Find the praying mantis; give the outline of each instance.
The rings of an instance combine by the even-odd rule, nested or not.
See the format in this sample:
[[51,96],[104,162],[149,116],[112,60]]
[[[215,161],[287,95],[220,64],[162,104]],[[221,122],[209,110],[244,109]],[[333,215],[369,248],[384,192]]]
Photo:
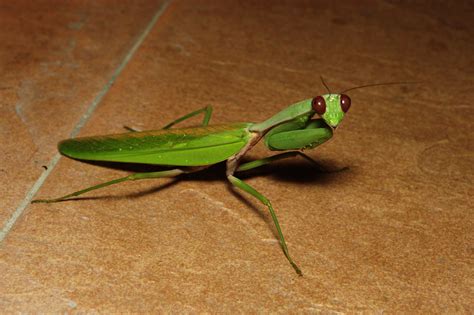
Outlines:
[[[279,222],[271,202],[262,194],[247,183],[237,177],[237,173],[260,167],[279,160],[300,156],[311,162],[317,164],[314,160],[302,152],[301,150],[312,149],[324,143],[333,137],[334,132],[341,122],[351,106],[351,100],[346,91],[373,86],[395,84],[404,84],[409,82],[378,83],[354,87],[333,95],[322,80],[329,93],[300,101],[289,106],[263,122],[255,123],[244,122],[208,126],[212,113],[212,107],[208,106],[185,115],[168,124],[159,130],[145,131],[133,131],[120,134],[73,138],[62,141],[57,145],[60,153],[73,159],[99,161],[148,164],[165,166],[170,169],[155,172],[137,173],[98,184],[57,198],[32,200],[32,203],[49,203],[62,201],[99,189],[122,182],[149,179],[176,177],[182,174],[200,171],[214,164],[226,161],[226,175],[229,182],[235,187],[256,198],[268,208],[279,238],[279,243],[286,258],[298,275],[302,276],[302,271],[291,257]],[[262,139],[266,147],[272,151],[286,151],[275,155],[245,163],[240,163],[245,154]],[[189,128],[171,128],[176,124],[200,114],[205,114],[201,126]]]

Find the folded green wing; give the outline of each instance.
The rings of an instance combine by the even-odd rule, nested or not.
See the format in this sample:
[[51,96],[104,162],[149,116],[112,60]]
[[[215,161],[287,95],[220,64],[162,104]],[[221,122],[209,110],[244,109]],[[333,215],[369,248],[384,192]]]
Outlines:
[[242,149],[247,143],[252,134],[247,130],[251,123],[236,123],[230,124],[191,128],[174,129],[138,132],[132,132],[120,134],[77,138],[65,140],[58,144],[59,151],[65,155],[76,159],[89,160],[149,164],[184,166],[194,166],[214,164],[225,160]]

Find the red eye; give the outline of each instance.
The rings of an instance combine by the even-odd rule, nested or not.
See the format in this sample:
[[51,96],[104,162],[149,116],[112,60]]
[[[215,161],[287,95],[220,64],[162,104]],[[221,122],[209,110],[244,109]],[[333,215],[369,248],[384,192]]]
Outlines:
[[322,115],[325,113],[326,109],[326,103],[323,97],[321,96],[316,96],[312,101],[312,107],[315,112],[320,115]]
[[342,94],[341,93],[340,100],[340,105],[343,112],[346,113],[349,109],[351,105],[351,100],[348,95]]

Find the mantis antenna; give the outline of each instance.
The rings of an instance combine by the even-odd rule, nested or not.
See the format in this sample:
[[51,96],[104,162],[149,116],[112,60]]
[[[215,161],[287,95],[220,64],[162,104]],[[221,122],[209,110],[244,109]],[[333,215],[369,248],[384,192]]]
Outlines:
[[[412,82],[406,81],[408,82],[392,82],[378,83],[363,85],[350,88],[346,89],[339,93],[341,94],[350,91],[363,88],[370,87],[388,85],[398,85],[411,84],[415,84],[420,82]],[[323,82],[324,84],[324,81]]]
[[320,76],[321,81],[323,85],[324,85],[327,90],[330,95],[331,93],[331,92],[328,86],[322,76]]

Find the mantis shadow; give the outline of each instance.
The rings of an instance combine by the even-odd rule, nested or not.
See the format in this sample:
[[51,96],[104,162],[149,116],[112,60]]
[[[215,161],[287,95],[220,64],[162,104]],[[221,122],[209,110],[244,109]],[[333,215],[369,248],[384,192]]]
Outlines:
[[[270,176],[276,180],[281,181],[303,184],[309,183],[318,185],[327,184],[341,171],[347,171],[348,167],[336,170],[332,164],[330,171],[318,164],[320,163],[309,163],[301,160],[294,159],[280,161],[253,169],[241,172],[236,172],[236,176],[242,180],[260,176]],[[138,198],[172,187],[182,180],[189,181],[187,180],[206,182],[221,180],[228,181],[225,175],[226,171],[225,163],[218,163],[200,171],[180,175],[158,186],[154,185],[148,189],[120,196],[107,196],[79,197],[67,199],[68,201],[108,199],[134,198]],[[255,198],[245,194],[229,184],[226,189],[267,223],[275,238],[278,239],[279,235],[267,211],[263,210],[264,205],[258,203]],[[81,161],[81,162],[111,169],[131,172],[136,173],[155,172],[176,167],[164,167],[159,165],[155,165],[128,163],[121,163],[97,161]],[[243,163],[248,162],[248,159],[243,159]],[[257,191],[262,190],[256,187]]]
[[[320,168],[301,160],[295,160],[286,160],[249,170],[235,173],[235,176],[243,180],[251,178],[263,176],[270,177],[276,180],[281,181],[298,184],[307,184],[324,185],[329,183],[339,173],[349,168],[335,169],[333,165],[329,170]],[[226,174],[226,164],[223,162],[211,166],[203,170],[180,175],[165,183],[158,186],[154,185],[152,188],[120,196],[109,196],[79,197],[67,199],[71,201],[76,200],[117,199],[126,197],[131,198],[139,198],[171,187],[182,181],[197,181],[201,182],[222,181],[227,181]],[[141,173],[162,171],[167,169],[176,168],[159,165],[95,161],[89,161],[77,160],[83,163],[133,173]],[[229,190],[243,202],[252,208],[261,215],[261,211],[250,202],[248,196],[243,197],[242,192],[235,189],[231,189],[229,184]],[[250,161],[243,159],[243,163]]]
[[[343,172],[349,171],[349,167],[337,168],[333,165],[328,169],[326,166],[317,168],[313,165],[301,160],[285,160],[277,163],[263,166],[259,168],[237,173],[236,176],[242,180],[263,176],[271,178],[278,181],[282,181],[295,184],[295,191],[298,184],[311,184],[316,186],[328,184]],[[262,218],[270,227],[277,240],[279,236],[274,226],[273,221],[267,210],[265,205],[258,201],[253,197],[234,187],[229,184],[228,190],[238,199]],[[263,189],[253,186],[258,191],[262,193]]]

